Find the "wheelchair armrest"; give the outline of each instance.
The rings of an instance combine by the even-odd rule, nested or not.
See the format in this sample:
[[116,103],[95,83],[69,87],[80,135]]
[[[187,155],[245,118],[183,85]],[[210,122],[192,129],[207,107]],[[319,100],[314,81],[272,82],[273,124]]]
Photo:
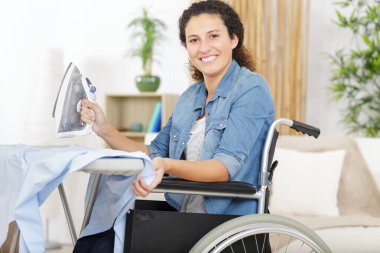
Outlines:
[[181,179],[175,178],[168,178],[163,179],[161,183],[157,186],[156,190],[160,190],[164,189],[168,191],[172,190],[176,190],[193,192],[197,192],[206,193],[205,196],[208,193],[226,193],[240,195],[238,194],[248,195],[252,195],[256,193],[256,187],[248,183],[231,181],[227,182],[218,182],[208,183],[189,181]]

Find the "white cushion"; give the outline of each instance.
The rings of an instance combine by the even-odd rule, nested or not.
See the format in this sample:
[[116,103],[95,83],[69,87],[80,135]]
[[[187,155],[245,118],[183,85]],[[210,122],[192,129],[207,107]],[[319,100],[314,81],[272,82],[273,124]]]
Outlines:
[[269,208],[272,213],[316,216],[320,215],[335,216],[339,216],[339,211],[337,205],[337,195],[339,182],[344,158],[346,150],[338,150],[322,152],[302,152],[294,150],[280,148],[276,148],[274,159],[279,161],[279,165],[274,174],[273,179],[272,191]]
[[355,138],[355,140],[358,145],[367,165],[373,176],[373,177],[377,184],[377,186],[380,192],[380,158],[379,154],[380,146],[380,138],[366,138],[362,137],[360,138]]

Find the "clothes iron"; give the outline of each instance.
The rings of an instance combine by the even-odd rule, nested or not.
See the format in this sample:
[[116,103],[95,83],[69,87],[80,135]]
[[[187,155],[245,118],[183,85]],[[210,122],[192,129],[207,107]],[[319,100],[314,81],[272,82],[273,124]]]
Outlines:
[[53,113],[53,118],[55,118],[57,134],[58,138],[71,137],[89,134],[92,127],[92,125],[83,123],[80,118],[81,104],[81,100],[85,98],[93,102],[96,100],[95,92],[96,88],[92,84],[88,78],[84,78],[78,68],[72,63],[70,63],[66,70],[61,83],[54,106]]

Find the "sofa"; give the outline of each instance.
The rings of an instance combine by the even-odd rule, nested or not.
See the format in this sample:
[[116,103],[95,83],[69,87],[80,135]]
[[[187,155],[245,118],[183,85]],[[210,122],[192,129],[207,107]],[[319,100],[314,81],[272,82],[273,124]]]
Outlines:
[[271,213],[287,216],[301,222],[315,231],[329,246],[334,253],[371,253],[380,252],[380,139],[340,137],[329,137],[323,136],[317,139],[305,136],[280,136],[278,140],[274,159],[278,160],[279,164],[275,171],[271,188],[271,198],[269,208]]

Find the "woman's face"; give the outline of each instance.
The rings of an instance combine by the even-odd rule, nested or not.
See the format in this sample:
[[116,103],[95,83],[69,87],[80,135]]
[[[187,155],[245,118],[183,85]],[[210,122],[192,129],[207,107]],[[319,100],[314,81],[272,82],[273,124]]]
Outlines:
[[232,60],[232,49],[235,48],[238,43],[238,39],[236,35],[231,40],[227,29],[219,15],[213,14],[200,14],[202,15],[192,17],[189,21],[185,29],[186,41],[186,46],[191,63],[200,71],[202,72],[205,79],[222,77],[226,72]]

